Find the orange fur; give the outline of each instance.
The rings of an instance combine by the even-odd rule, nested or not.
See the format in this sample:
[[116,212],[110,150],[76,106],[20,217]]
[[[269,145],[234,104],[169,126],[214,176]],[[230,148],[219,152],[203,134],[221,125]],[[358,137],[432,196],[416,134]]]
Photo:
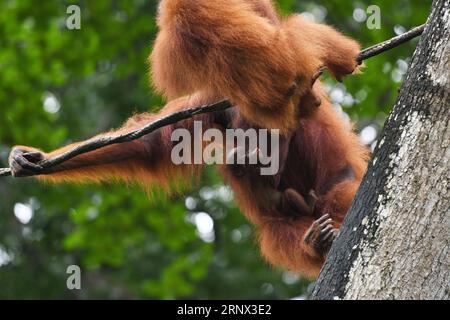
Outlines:
[[[208,119],[204,116],[197,116],[188,121],[183,121],[163,128],[134,141],[111,145],[77,156],[50,169],[43,175],[38,176],[39,180],[51,182],[69,181],[74,182],[97,182],[114,179],[118,179],[129,182],[136,181],[145,186],[155,185],[168,189],[177,181],[179,177],[188,174],[194,174],[198,166],[192,165],[177,166],[172,163],[170,155],[172,147],[170,139],[172,131],[178,128],[186,128],[192,131],[192,120],[200,120],[208,127]],[[134,115],[120,129],[94,136],[91,140],[104,136],[108,136],[130,132],[162,117],[182,109],[211,103],[215,101],[197,94],[192,96],[176,99],[167,104],[161,111],[155,114],[146,113]],[[46,157],[52,157],[63,153],[75,147],[81,143],[74,143],[49,153],[44,153]],[[19,146],[15,148],[31,151],[41,151],[34,148]]]
[[[270,182],[266,182],[263,177],[253,173],[237,177],[224,167],[225,178],[232,187],[235,193],[236,200],[247,217],[257,228],[261,250],[265,258],[274,265],[312,277],[317,276],[325,257],[316,256],[305,244],[303,238],[306,231],[313,221],[324,214],[329,213],[334,222],[334,227],[339,228],[349,208],[365,172],[369,154],[368,149],[360,143],[350,124],[343,121],[331,103],[327,101],[319,85],[314,88],[316,94],[322,98],[322,103],[318,110],[309,118],[301,120],[299,129],[295,131],[289,149],[289,153],[281,177],[283,187],[278,187],[276,191]],[[315,190],[319,196],[315,211],[303,214],[299,217],[293,217],[277,207],[277,197],[273,193],[282,192],[290,188],[296,189],[300,196],[307,197],[309,190]],[[327,186],[346,164],[351,167],[355,177],[342,179],[329,186]]]
[[163,0],[160,4],[158,23],[160,30],[156,40],[151,58],[153,80],[155,87],[169,99],[200,90],[227,97],[240,108],[242,115],[252,124],[268,128],[280,128],[286,131],[296,128],[298,124],[298,112],[296,102],[286,95],[296,79],[301,79],[301,85],[297,95],[304,95],[313,76],[322,65],[327,65],[338,78],[353,71],[356,67],[356,57],[359,52],[359,44],[341,35],[329,27],[315,24],[307,21],[300,16],[293,16],[284,21],[280,20],[269,1],[258,1],[230,0],[226,1],[196,0]]
[[[160,28],[150,59],[154,86],[171,101],[157,114],[144,114],[133,116],[121,129],[100,135],[104,136],[130,131],[173,111],[209,103],[226,98],[236,104],[237,109],[199,116],[160,129],[135,141],[110,146],[80,155],[53,168],[38,178],[50,181],[100,181],[112,178],[137,181],[145,185],[157,185],[169,187],[171,181],[180,175],[193,174],[199,170],[197,165],[175,166],[170,159],[172,145],[171,134],[176,127],[192,130],[194,120],[202,120],[204,129],[212,127],[221,129],[258,127],[281,129],[283,133],[281,173],[274,177],[264,177],[243,166],[243,174],[236,175],[235,167],[223,165],[222,170],[226,180],[234,189],[237,202],[250,221],[256,225],[263,255],[272,264],[311,276],[316,276],[325,258],[305,244],[304,235],[314,220],[326,213],[330,214],[336,227],[340,226],[363,176],[368,156],[367,150],[361,145],[350,124],[346,124],[335,111],[318,82],[311,89],[311,80],[320,66],[326,66],[338,80],[355,70],[359,45],[330,27],[309,22],[298,14],[281,20],[270,0],[161,0],[157,22]],[[312,189],[319,197],[314,209],[308,207],[306,199]],[[49,157],[60,154],[76,145],[76,144],[43,155]],[[294,96],[287,95],[295,80],[299,85]],[[310,108],[308,101],[321,100],[320,108]],[[32,151],[37,149],[19,146],[18,149]]]

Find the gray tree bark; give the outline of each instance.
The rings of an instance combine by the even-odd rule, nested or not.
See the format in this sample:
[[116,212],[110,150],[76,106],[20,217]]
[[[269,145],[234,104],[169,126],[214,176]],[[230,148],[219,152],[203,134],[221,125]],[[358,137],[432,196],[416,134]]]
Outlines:
[[387,120],[365,177],[319,277],[312,294],[312,299],[450,299],[450,293],[450,192],[449,188],[450,174],[450,126],[450,0],[435,0],[424,33],[413,57],[411,65],[395,106]]

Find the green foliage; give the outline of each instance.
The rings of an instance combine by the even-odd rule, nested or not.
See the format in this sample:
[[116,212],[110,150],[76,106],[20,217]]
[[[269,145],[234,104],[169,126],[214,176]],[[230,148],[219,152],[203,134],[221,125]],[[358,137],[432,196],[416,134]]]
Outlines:
[[[208,168],[197,185],[192,187],[186,195],[169,196],[158,193],[150,201],[146,193],[137,187],[118,184],[90,185],[42,185],[30,179],[2,178],[0,184],[0,298],[287,298],[303,294],[309,282],[291,274],[272,269],[261,260],[255,243],[253,230],[236,207],[215,171]],[[134,112],[157,108],[164,104],[162,99],[150,90],[146,61],[156,32],[155,17],[157,1],[55,1],[8,0],[0,2],[0,163],[6,167],[9,148],[17,144],[30,145],[49,150],[118,125]],[[408,29],[425,21],[432,1],[415,0],[385,1],[318,1],[283,0],[278,2],[282,12],[305,11],[315,13],[367,46],[395,36],[394,27]],[[359,128],[371,123],[380,126],[395,99],[401,78],[394,78],[411,56],[417,41],[412,42],[368,61],[364,73],[350,78],[340,85],[326,77],[327,86],[352,95],[358,101],[343,104],[344,109],[357,123]],[[371,30],[351,17],[355,8],[365,8],[372,4],[380,5],[383,23],[381,30]],[[193,222],[198,212],[206,212],[214,221],[214,239],[201,240]],[[66,267],[71,264],[79,264],[82,270],[82,291],[66,290]],[[71,31],[65,28],[66,8],[71,3],[79,4],[82,13],[81,30]],[[15,216],[19,203],[24,204],[34,215],[29,223],[23,224]],[[54,95],[60,106],[51,103]]]

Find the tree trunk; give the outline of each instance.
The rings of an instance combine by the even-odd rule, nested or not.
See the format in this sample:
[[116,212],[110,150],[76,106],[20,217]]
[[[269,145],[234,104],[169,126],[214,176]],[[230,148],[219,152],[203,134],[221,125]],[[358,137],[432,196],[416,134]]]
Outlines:
[[450,173],[450,126],[450,0],[434,0],[428,22],[395,105],[387,121],[367,172],[346,219],[326,261],[312,294],[312,299],[450,299],[450,258],[449,254],[450,234],[450,193],[449,189]]

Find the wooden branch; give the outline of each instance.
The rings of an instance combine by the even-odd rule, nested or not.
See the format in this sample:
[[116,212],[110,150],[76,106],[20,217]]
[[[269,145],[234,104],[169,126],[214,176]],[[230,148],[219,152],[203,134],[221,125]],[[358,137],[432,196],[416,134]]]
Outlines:
[[[104,137],[82,143],[73,149],[52,158],[46,159],[38,163],[43,167],[43,172],[48,168],[55,166],[79,155],[85,153],[110,145],[129,141],[137,139],[152,132],[157,129],[192,117],[196,115],[201,114],[222,111],[234,106],[227,100],[223,100],[213,104],[195,107],[175,112],[153,122],[148,124],[141,128],[126,134]],[[357,59],[360,63],[365,60],[398,46],[422,34],[425,25],[421,25],[401,35],[395,37],[386,41],[368,48],[361,51]],[[0,168],[0,177],[5,176],[10,176],[11,172],[10,168]],[[313,83],[319,78],[323,71],[322,68],[313,79]]]
[[[98,139],[87,141],[66,152],[54,157],[44,160],[38,163],[43,167],[43,172],[48,168],[55,166],[72,158],[81,154],[85,153],[110,145],[134,140],[150,133],[157,129],[192,117],[196,115],[201,114],[222,111],[232,107],[231,103],[227,100],[223,100],[213,104],[190,108],[175,112],[148,124],[143,127],[129,133],[98,138]],[[0,169],[0,176],[8,176],[12,174],[9,168]]]
[[380,54],[386,51],[396,47],[416,37],[420,36],[423,32],[425,28],[425,24],[419,26],[414,28],[407,32],[383,42],[362,50],[357,59],[360,63],[365,60],[372,57]]

